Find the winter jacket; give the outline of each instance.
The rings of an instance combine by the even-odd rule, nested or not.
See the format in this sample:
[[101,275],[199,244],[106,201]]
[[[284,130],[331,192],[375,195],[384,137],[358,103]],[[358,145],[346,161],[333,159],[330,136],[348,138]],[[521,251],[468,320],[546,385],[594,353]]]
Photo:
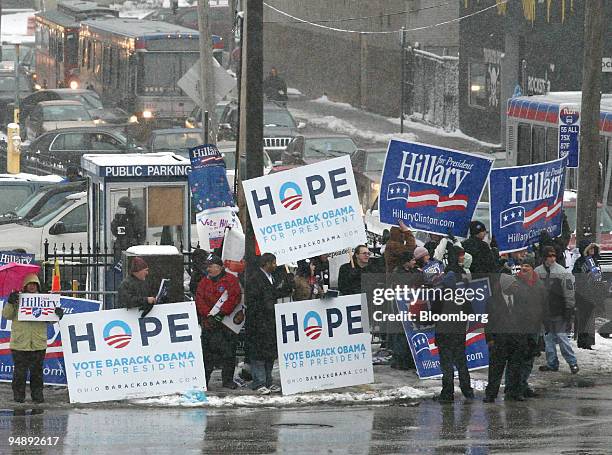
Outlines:
[[472,263],[470,269],[471,272],[475,274],[490,274],[495,273],[498,269],[496,257],[488,244],[482,240],[474,236],[472,236],[463,242],[462,245],[466,253],[469,253],[472,257]]
[[[197,288],[195,300],[197,312],[205,327],[210,329],[210,322],[207,316],[214,316],[220,314],[227,316],[231,314],[235,308],[240,303],[241,295],[241,290],[238,278],[231,274],[224,271],[219,276],[212,278],[207,276],[201,280]],[[218,301],[225,292],[227,292],[227,297],[224,302],[217,305]]]
[[549,321],[553,319],[567,319],[571,317],[571,313],[575,305],[574,280],[572,275],[561,265],[555,262],[549,269],[543,264],[534,269],[539,275],[543,282],[547,291],[547,303],[546,307],[545,320]]
[[487,342],[494,341],[496,337],[500,335],[505,336],[518,337],[521,330],[521,322],[519,309],[514,306],[513,301],[514,297],[511,299],[509,294],[511,285],[516,282],[516,278],[508,275],[502,275],[500,278],[500,287],[502,292],[496,292],[487,300],[486,311],[488,318],[487,324],[485,326],[485,333]]
[[390,237],[386,244],[386,247],[384,252],[385,268],[388,273],[394,270],[399,264],[401,255],[406,252],[412,252],[416,247],[416,241],[413,234],[409,230],[403,231],[395,226],[390,229]]
[[[578,310],[587,313],[597,306],[604,302],[607,292],[605,284],[602,280],[601,269],[598,262],[599,254],[599,246],[585,239],[580,242],[578,246],[581,256],[575,261],[572,272],[575,278],[575,288],[576,306]],[[592,248],[596,248],[594,256],[588,256],[586,252]]]
[[315,276],[316,281],[312,284],[310,282],[309,277],[299,275],[295,277],[295,289],[293,293],[293,300],[295,301],[308,300],[312,299],[321,298],[323,291],[322,287],[319,283],[319,278]]
[[375,271],[375,267],[371,264],[369,264],[364,267],[360,267],[356,265],[353,267],[350,262],[340,266],[338,277],[338,288],[341,294],[344,295],[359,294],[363,292],[362,287],[362,275],[369,273],[373,273]]
[[275,312],[274,307],[283,290],[276,290],[279,285],[276,281],[272,284],[262,270],[258,268],[250,273],[247,277],[246,296],[246,320],[245,324],[246,336],[245,344],[248,350],[248,355],[251,360],[266,360],[271,361],[277,358],[276,331]]
[[1,315],[6,319],[12,321],[11,327],[10,346],[10,350],[21,351],[35,351],[46,350],[47,346],[47,322],[29,321],[22,321],[18,320],[18,303],[10,303],[6,301]]
[[545,313],[547,293],[546,289],[538,274],[534,272],[538,278],[533,284],[529,283],[521,277],[524,275],[518,275],[517,280],[518,286],[513,293],[515,309],[519,317],[517,322],[522,333],[540,333]]
[[[433,314],[446,315],[450,318],[453,317],[467,316],[473,313],[471,302],[467,300],[463,302],[446,297],[447,289],[455,290],[459,281],[463,281],[462,270],[457,263],[446,268],[444,280],[439,287],[444,291],[443,298],[439,299],[433,300],[431,306]],[[467,320],[454,320],[450,319],[436,322],[435,327],[436,335],[441,334],[465,334],[467,327]]]
[[144,280],[140,280],[132,275],[131,274],[121,282],[118,291],[118,308],[146,308],[148,304],[147,300],[149,296],[151,296],[149,289],[149,284]]

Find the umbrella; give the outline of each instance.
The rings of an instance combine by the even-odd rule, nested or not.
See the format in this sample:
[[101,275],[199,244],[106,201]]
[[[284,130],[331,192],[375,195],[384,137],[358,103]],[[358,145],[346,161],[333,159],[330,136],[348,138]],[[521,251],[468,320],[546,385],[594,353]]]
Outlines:
[[12,291],[20,291],[22,288],[23,280],[28,274],[40,272],[40,265],[10,263],[0,267],[0,297],[8,296]]

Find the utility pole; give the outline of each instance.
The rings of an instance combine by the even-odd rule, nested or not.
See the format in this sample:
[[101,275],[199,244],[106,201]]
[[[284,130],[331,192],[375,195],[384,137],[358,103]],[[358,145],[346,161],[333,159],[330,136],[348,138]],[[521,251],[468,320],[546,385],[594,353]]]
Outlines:
[[600,180],[598,158],[599,146],[599,125],[601,94],[601,68],[604,26],[604,15],[603,0],[585,0],[583,77],[582,84],[581,118],[580,137],[579,168],[577,203],[577,244],[587,235],[596,235],[598,230],[597,218],[598,184]]
[[[209,24],[209,9],[208,0],[198,0],[198,15],[199,37],[200,61],[200,84],[201,110],[202,132],[204,143],[216,142],[217,120],[215,116],[215,106],[216,102],[215,98],[214,75],[213,71],[211,35]],[[205,117],[205,112],[208,112],[208,116],[210,123],[210,129]],[[212,140],[209,139],[208,131],[212,131]]]
[[[263,2],[259,0],[246,0],[246,6],[242,42],[242,54],[240,102],[242,107],[240,111],[240,150],[244,150],[246,154],[246,179],[252,179],[263,175],[263,32]],[[253,260],[256,251],[254,231],[247,212],[245,215],[245,242],[245,256],[248,262]]]
[[2,31],[1,26],[1,19],[3,12],[3,0],[0,0],[0,61],[2,61],[2,48],[1,31]]

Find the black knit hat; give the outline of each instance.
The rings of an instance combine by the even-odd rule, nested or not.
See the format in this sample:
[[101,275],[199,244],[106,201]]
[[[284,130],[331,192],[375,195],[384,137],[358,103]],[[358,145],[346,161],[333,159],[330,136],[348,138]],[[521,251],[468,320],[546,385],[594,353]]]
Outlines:
[[224,264],[222,259],[218,256],[214,255],[210,255],[208,258],[208,263],[210,264],[214,264],[224,267]]
[[472,221],[470,224],[470,236],[475,236],[480,233],[483,232],[487,232],[486,227],[483,222],[477,221]]

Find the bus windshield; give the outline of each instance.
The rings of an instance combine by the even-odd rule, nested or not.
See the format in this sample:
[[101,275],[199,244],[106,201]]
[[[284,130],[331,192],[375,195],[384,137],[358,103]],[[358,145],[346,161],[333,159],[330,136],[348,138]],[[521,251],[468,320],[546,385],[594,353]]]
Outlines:
[[182,95],[182,91],[177,83],[183,76],[198,60],[198,52],[153,52],[151,53],[141,54],[138,71],[139,77],[138,92],[140,95],[161,96],[171,96]]

